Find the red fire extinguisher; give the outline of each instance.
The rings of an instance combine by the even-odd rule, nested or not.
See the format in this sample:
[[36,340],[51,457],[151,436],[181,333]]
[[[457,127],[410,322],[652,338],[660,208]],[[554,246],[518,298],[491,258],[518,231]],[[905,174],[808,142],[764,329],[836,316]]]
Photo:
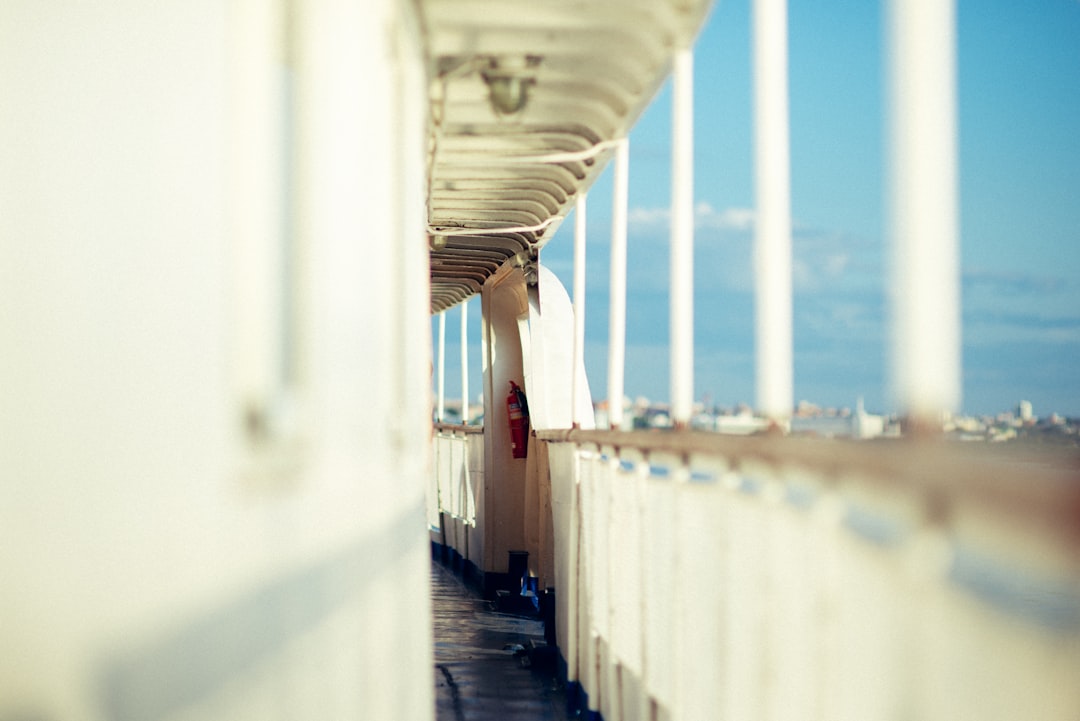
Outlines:
[[512,458],[527,458],[527,439],[529,431],[529,415],[527,403],[524,391],[511,379],[510,384],[511,388],[506,400],[510,427]]

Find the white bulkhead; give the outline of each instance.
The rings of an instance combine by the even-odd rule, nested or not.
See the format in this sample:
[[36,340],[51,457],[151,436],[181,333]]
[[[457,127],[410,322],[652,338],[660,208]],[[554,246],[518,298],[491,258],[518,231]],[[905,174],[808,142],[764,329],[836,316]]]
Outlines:
[[432,713],[427,541],[423,507],[429,443],[428,263],[424,233],[424,141],[427,88],[414,4],[387,0],[15,2],[0,7],[0,390],[0,719],[112,719],[429,718]]

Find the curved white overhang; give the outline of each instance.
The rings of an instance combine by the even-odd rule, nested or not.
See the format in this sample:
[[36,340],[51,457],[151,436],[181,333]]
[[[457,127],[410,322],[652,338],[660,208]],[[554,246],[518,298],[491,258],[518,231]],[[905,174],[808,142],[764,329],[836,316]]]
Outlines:
[[431,262],[431,309],[434,314],[473,296],[504,263],[529,261],[556,230],[578,194],[592,184],[607,161],[612,142],[625,135],[667,77],[675,51],[691,45],[713,0],[421,0],[429,67],[428,231]]

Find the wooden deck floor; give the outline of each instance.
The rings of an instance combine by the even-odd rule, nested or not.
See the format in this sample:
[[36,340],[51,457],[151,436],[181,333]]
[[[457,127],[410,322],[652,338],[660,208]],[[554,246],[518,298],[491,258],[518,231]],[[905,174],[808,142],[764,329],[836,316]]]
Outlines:
[[493,605],[472,592],[449,570],[433,560],[431,573],[434,612],[436,715],[438,721],[493,721],[497,720],[534,721],[564,721],[568,720],[565,690],[550,660],[528,652],[531,646],[544,644],[543,626],[540,621],[496,612]]

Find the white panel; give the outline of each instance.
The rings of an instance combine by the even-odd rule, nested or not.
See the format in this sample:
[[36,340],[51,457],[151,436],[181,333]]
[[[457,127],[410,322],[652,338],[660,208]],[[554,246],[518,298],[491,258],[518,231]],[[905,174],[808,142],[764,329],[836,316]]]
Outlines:
[[[91,719],[431,717],[431,689],[413,682],[431,669],[427,545],[422,505],[429,453],[430,347],[425,254],[404,239],[422,236],[402,220],[423,213],[423,159],[424,86],[417,31],[408,24],[411,5],[388,2],[298,3],[290,56],[274,4],[246,2],[88,3],[0,3],[0,165],[0,209],[6,228],[0,236],[0,406],[0,457],[5,489],[0,514],[0,616],[0,716]],[[255,439],[244,399],[289,385],[306,398],[294,432]],[[285,120],[283,57],[292,57],[302,110],[292,131]],[[299,442],[288,464],[272,469],[251,459],[286,436]],[[297,265],[289,268],[279,230],[295,199]],[[294,187],[279,172],[291,147],[297,151]],[[286,296],[297,303],[290,321],[282,308]]]
[[676,505],[673,484],[669,479],[649,478],[646,483],[645,554],[644,562],[650,582],[646,587],[643,600],[644,632],[645,683],[650,694],[659,705],[670,710],[675,705],[675,683],[674,672],[676,661],[674,648],[676,575],[675,568],[676,539],[673,530],[676,526]]
[[[573,338],[575,323],[574,308],[566,291],[555,274],[545,266],[539,266],[539,305],[531,304],[528,325],[531,355],[528,395],[532,427],[536,429],[571,428],[576,417],[579,427],[591,430],[595,425],[590,388],[582,359],[575,359],[573,343],[564,342],[568,338]],[[575,384],[566,382],[571,377],[578,378],[576,402],[574,394]]]
[[482,567],[485,521],[481,511],[484,507],[484,454],[484,434],[470,435],[468,455],[470,491],[468,513],[469,526],[468,531],[468,541],[467,556],[478,568]]
[[524,522],[527,459],[513,458],[506,401],[511,379],[521,387],[528,383],[523,366],[523,341],[528,342],[527,323],[529,304],[524,277],[519,269],[501,278],[498,285],[485,287],[483,315],[485,347],[484,446],[486,456],[484,478],[484,558],[482,571],[507,572],[507,551],[525,549]]
[[681,483],[677,489],[678,525],[672,530],[676,535],[679,578],[677,592],[682,602],[682,610],[678,617],[679,648],[677,673],[679,677],[679,718],[707,721],[718,717],[722,704],[724,688],[720,681],[725,670],[724,655],[724,601],[730,590],[722,581],[725,546],[718,533],[722,519],[716,483]]

